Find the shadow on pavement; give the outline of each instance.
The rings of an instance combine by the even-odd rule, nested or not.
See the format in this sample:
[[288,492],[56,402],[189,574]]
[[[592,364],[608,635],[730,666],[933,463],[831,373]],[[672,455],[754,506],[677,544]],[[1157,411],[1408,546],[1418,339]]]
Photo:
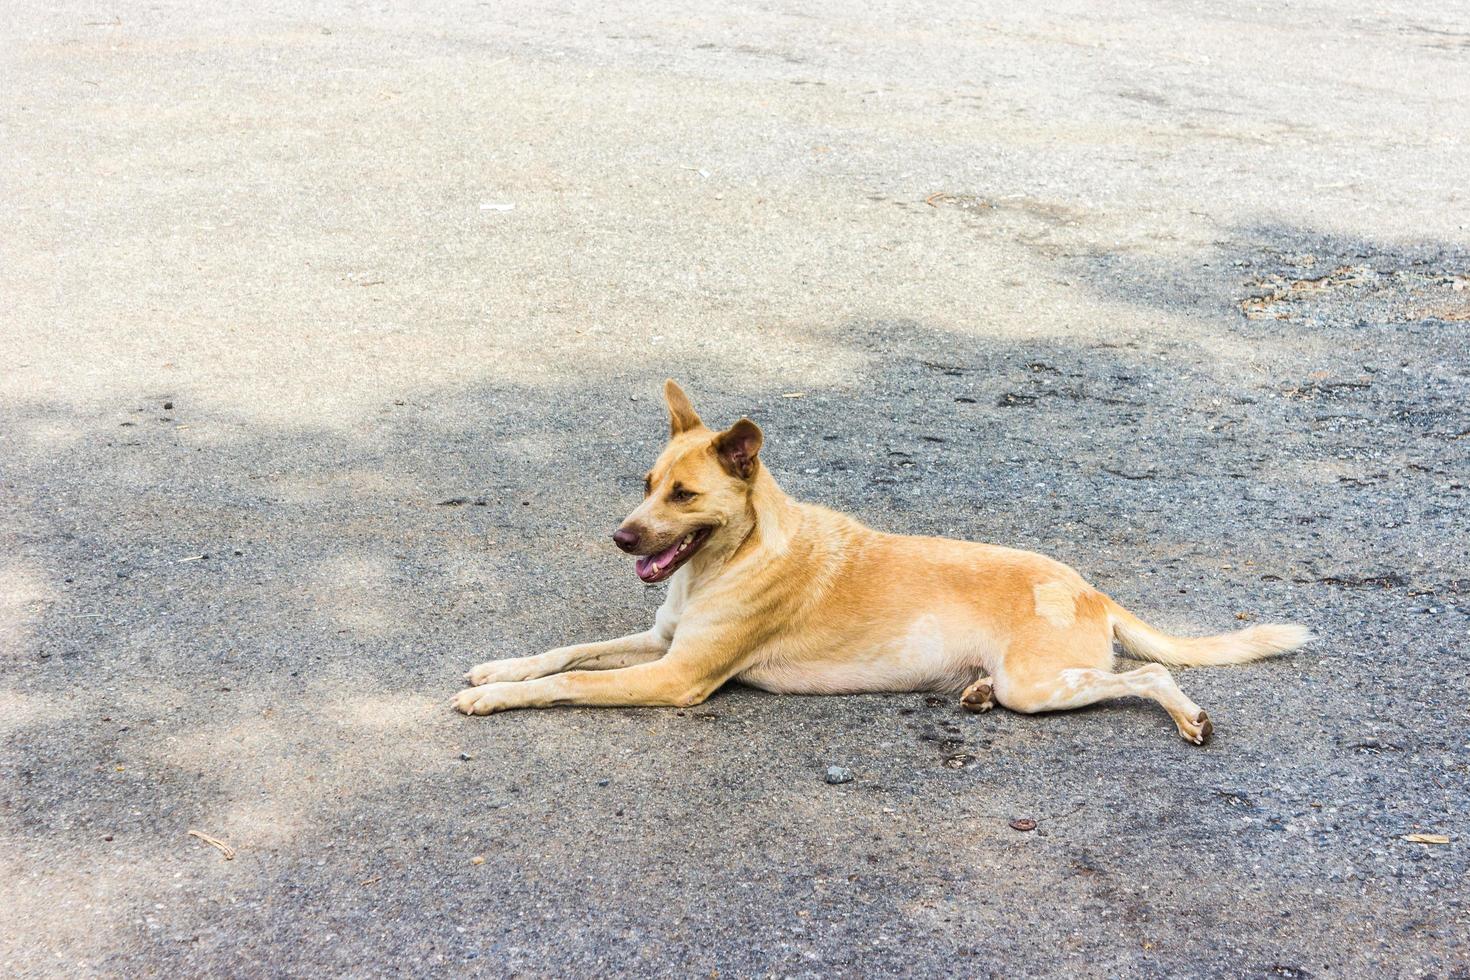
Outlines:
[[[32,968],[79,958],[104,971],[290,972],[297,953],[353,970],[364,947],[332,944],[354,934],[402,964],[479,961],[495,971],[596,972],[609,948],[707,971],[904,970],[907,943],[939,943],[962,973],[998,967],[1020,911],[1057,901],[1095,912],[1065,943],[1092,950],[1099,971],[1131,961],[1116,932],[1147,938],[1151,921],[1188,917],[1194,945],[1154,951],[1161,973],[1217,946],[1253,961],[1349,971],[1378,953],[1339,948],[1329,964],[1308,919],[1373,911],[1379,936],[1411,926],[1411,896],[1460,888],[1464,848],[1434,854],[1383,844],[1414,827],[1463,826],[1466,769],[1451,736],[1464,711],[1443,692],[1464,689],[1464,453],[1463,256],[1400,251],[1269,228],[1244,232],[1198,267],[1100,259],[1085,267],[1093,288],[1138,303],[1228,317],[1211,345],[1142,337],[1095,344],[1001,342],[898,318],[852,321],[768,341],[825,345],[868,366],[842,384],[755,388],[712,363],[664,362],[632,350],[621,365],[570,364],[553,388],[530,383],[404,391],[348,431],[267,427],[134,391],[93,417],[43,403],[7,407],[0,653],[4,658],[6,880],[0,905],[45,904],[56,932],[23,938]],[[561,710],[472,721],[449,714],[446,701],[470,663],[642,628],[659,599],[606,542],[665,432],[658,382],[677,375],[712,425],[748,413],[767,430],[767,462],[790,493],[856,513],[881,529],[976,538],[1055,554],[1161,627],[1215,632],[1250,617],[1304,619],[1324,640],[1295,658],[1238,670],[1188,673],[1184,686],[1223,721],[1220,742],[1204,753],[1176,743],[1163,713],[1127,704],[1053,718],[968,717],[923,696],[783,700],[736,688],[689,712]],[[1415,956],[1449,962],[1453,922],[1413,925]],[[196,827],[240,849],[231,863],[185,833]],[[830,760],[860,772],[849,789],[821,783]],[[1038,835],[1019,837],[999,817],[1040,816]]]

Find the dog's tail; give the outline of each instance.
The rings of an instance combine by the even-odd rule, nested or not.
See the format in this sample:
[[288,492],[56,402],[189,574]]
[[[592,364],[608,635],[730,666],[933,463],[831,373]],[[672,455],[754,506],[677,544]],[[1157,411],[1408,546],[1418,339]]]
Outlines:
[[1229,633],[1197,638],[1176,637],[1153,628],[1110,598],[1108,608],[1114,634],[1127,654],[1135,658],[1177,666],[1210,666],[1244,663],[1296,649],[1315,637],[1306,627],[1295,624],[1260,624]]

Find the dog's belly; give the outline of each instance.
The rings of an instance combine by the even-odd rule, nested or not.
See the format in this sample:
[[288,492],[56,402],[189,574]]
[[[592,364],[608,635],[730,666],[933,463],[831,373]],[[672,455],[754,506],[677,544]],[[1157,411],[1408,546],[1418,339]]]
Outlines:
[[915,619],[907,629],[880,638],[867,634],[790,640],[776,645],[736,678],[746,684],[776,693],[811,694],[960,690],[976,680],[986,659],[976,636],[951,636],[937,616],[927,615]]

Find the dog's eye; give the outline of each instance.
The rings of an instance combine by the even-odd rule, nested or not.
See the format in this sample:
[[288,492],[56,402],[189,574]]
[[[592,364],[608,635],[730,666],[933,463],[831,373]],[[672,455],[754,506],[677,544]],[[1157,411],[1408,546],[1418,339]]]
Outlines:
[[651,494],[652,484],[651,476],[645,476],[644,481],[644,492],[645,498]]
[[696,497],[697,493],[689,490],[679,485],[676,485],[670,492],[669,499],[675,503],[687,503]]

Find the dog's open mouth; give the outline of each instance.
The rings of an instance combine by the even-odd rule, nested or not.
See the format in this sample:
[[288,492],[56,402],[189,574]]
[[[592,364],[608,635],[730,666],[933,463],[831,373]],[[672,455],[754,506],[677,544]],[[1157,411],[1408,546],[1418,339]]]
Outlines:
[[641,580],[647,583],[655,583],[665,579],[692,556],[705,543],[712,529],[705,527],[690,532],[667,548],[655,554],[638,558],[635,565],[636,571]]

